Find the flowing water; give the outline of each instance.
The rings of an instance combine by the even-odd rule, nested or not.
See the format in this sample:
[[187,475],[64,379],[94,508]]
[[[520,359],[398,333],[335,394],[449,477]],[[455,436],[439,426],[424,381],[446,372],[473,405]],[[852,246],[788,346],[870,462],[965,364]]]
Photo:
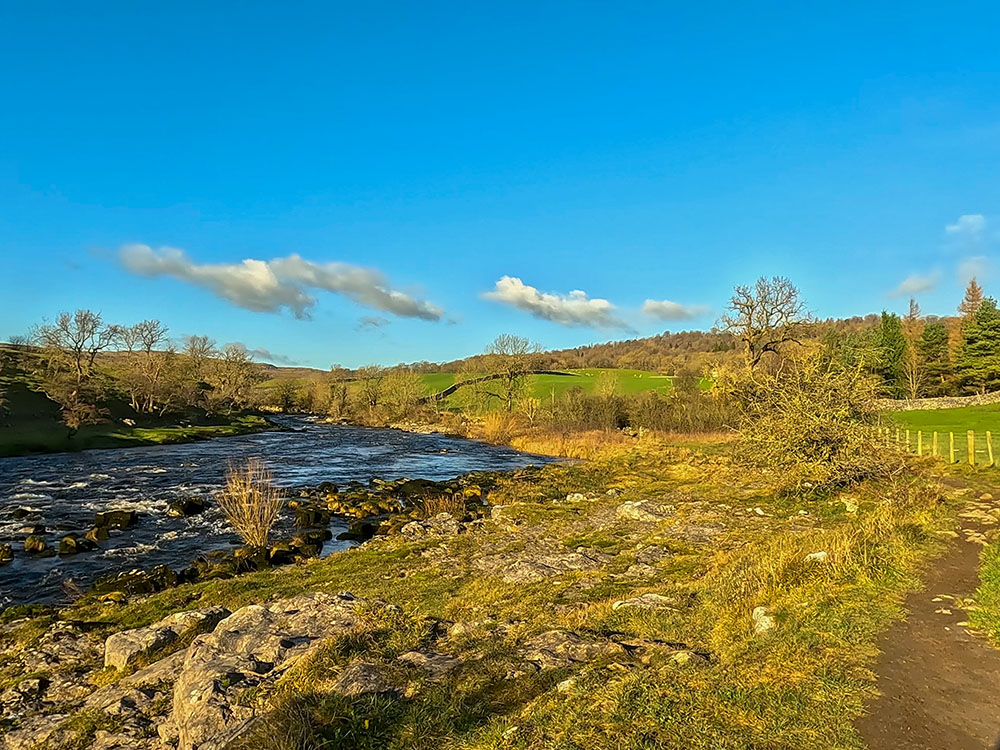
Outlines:
[[[275,484],[282,487],[314,485],[327,481],[342,485],[352,480],[415,478],[442,480],[479,470],[511,470],[552,460],[506,448],[445,436],[322,424],[306,418],[280,418],[291,431],[267,432],[178,445],[105,450],[0,459],[0,543],[10,543],[16,552],[14,561],[0,567],[0,607],[15,603],[63,601],[78,589],[86,589],[97,577],[117,571],[162,564],[181,569],[199,555],[215,549],[228,549],[239,543],[214,503],[202,514],[184,519],[170,518],[165,511],[171,501],[196,496],[208,497],[222,485],[228,465],[259,456],[273,472]],[[44,524],[49,545],[57,548],[60,536],[72,532],[82,534],[93,525],[95,512],[115,509],[136,510],[140,515],[138,525],[112,534],[97,550],[64,557],[27,557],[22,544],[31,527]],[[275,534],[278,539],[291,530],[291,513],[284,513]],[[327,541],[323,554],[348,547],[350,542]],[[331,527],[334,537],[347,526],[335,520]]]

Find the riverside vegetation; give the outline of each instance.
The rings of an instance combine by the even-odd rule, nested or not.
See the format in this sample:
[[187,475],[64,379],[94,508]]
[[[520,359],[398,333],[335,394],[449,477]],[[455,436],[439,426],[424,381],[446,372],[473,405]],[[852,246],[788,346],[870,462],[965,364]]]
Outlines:
[[[483,411],[479,430],[497,422],[495,440],[588,460],[434,484],[374,483],[371,488],[319,486],[288,503],[296,513],[356,515],[361,546],[323,559],[301,554],[293,565],[270,566],[274,547],[247,546],[245,567],[156,591],[92,593],[63,608],[21,607],[3,613],[0,694],[8,748],[492,748],[861,748],[854,724],[872,695],[876,637],[902,612],[903,597],[920,586],[920,573],[948,543],[969,503],[995,520],[1000,514],[976,474],[887,449],[875,405],[880,385],[867,368],[804,347],[794,356],[781,344],[782,365],[718,372],[712,389],[675,388],[646,412],[614,393],[574,398],[584,406],[556,426],[520,404],[524,367],[486,397],[502,407]],[[977,623],[997,637],[996,551],[989,549]],[[782,342],[801,320],[777,321]],[[661,430],[632,422],[661,414]],[[272,498],[266,482],[256,476],[260,499]],[[766,342],[746,341],[750,361]]]

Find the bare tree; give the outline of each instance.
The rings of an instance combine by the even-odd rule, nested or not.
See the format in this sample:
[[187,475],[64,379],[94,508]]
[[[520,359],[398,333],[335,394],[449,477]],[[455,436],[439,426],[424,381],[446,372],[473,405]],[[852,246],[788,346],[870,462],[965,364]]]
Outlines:
[[387,408],[389,419],[402,419],[410,416],[420,401],[426,394],[426,389],[423,381],[418,374],[404,370],[393,370],[386,377],[383,382],[384,403]]
[[211,388],[207,395],[212,411],[222,411],[228,414],[246,408],[253,403],[253,390],[262,378],[246,348],[237,344],[227,344],[211,363],[209,370],[209,384]]
[[488,346],[482,360],[486,375],[492,378],[484,382],[482,390],[487,396],[498,399],[509,413],[513,411],[515,404],[525,393],[528,377],[534,369],[539,347],[526,338],[510,334],[501,334]]
[[919,343],[924,327],[920,308],[915,299],[910,298],[908,314],[902,318],[903,335],[906,340],[906,348],[903,355],[903,378],[908,398],[915,399],[920,396],[926,377],[926,365],[920,352]]
[[132,408],[138,412],[163,414],[175,405],[177,394],[173,388],[167,387],[166,381],[174,359],[174,352],[169,346],[167,328],[156,320],[146,320],[132,326],[116,327],[117,342],[124,353],[125,365],[121,381],[130,398]]
[[100,314],[89,310],[78,310],[73,313],[61,312],[54,324],[46,324],[37,328],[34,337],[40,349],[38,376],[43,392],[60,406],[64,424],[68,427],[70,436],[74,435],[81,425],[100,421],[101,411],[98,407],[100,386],[96,364],[97,356],[114,342],[117,332],[114,327],[105,325]]
[[754,286],[736,285],[728,307],[729,312],[720,319],[722,329],[737,337],[744,345],[747,364],[752,368],[757,366],[767,352],[778,353],[781,347],[788,343],[799,343],[798,338],[804,325],[811,321],[798,290],[788,279],[781,277],[760,277]]
[[358,392],[358,397],[362,405],[368,409],[371,416],[382,402],[384,393],[384,383],[387,373],[384,367],[377,365],[369,365],[358,370],[357,375],[359,387]]

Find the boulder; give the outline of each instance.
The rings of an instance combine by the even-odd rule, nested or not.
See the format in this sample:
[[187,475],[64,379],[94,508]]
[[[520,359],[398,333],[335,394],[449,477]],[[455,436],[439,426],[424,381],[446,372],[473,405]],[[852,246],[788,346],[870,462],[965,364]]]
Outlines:
[[431,651],[411,651],[400,656],[398,660],[403,663],[417,668],[425,672],[432,680],[440,679],[460,666],[463,662],[460,658]]
[[670,517],[674,514],[674,507],[670,505],[663,505],[647,500],[641,501],[626,501],[616,508],[617,519],[650,523],[661,521]]
[[611,609],[615,610],[633,608],[647,610],[677,610],[677,602],[673,598],[654,593],[644,593],[644,594],[624,600],[614,602]]
[[163,565],[156,565],[147,572],[135,569],[99,578],[93,585],[93,590],[99,594],[117,591],[129,595],[137,595],[153,593],[178,585],[181,581],[180,575]]
[[123,668],[131,665],[140,658],[152,654],[177,639],[197,633],[210,632],[220,622],[231,614],[228,610],[220,606],[175,613],[147,627],[120,632],[112,635],[105,641],[105,667]]
[[95,543],[108,540],[110,536],[107,528],[102,526],[94,526],[84,534],[84,538],[89,541]]
[[58,550],[58,554],[62,556],[71,555],[84,551],[92,549],[93,545],[90,541],[75,534],[68,534],[61,539]]
[[25,552],[31,554],[39,554],[45,552],[48,547],[47,542],[40,536],[36,534],[32,534],[25,539],[24,546]]
[[[251,605],[240,609],[219,623],[211,633],[197,636],[186,652],[183,665],[174,686],[172,722],[176,725],[179,750],[197,750],[206,746],[219,747],[247,729],[255,714],[253,709],[242,705],[240,697],[249,689],[274,679],[325,639],[354,628],[362,617],[357,611],[360,602],[349,594],[331,595],[324,592],[298,596],[269,605]],[[360,677],[355,684],[359,686],[363,683]]]
[[769,608],[762,606],[757,606],[752,613],[752,621],[754,629],[757,634],[761,634],[771,630],[775,627],[776,622]]
[[197,495],[186,499],[174,501],[168,504],[166,512],[168,516],[176,518],[185,518],[202,513],[205,509],[205,500]]
[[367,662],[355,662],[346,666],[333,687],[333,691],[348,696],[357,696],[371,694],[389,694],[398,692],[397,686],[391,681],[388,668],[384,665]]
[[13,559],[13,547],[9,544],[0,544],[0,564],[11,562]]
[[98,512],[95,516],[94,525],[99,527],[121,529],[129,528],[137,524],[138,520],[138,514],[132,510],[113,510],[111,511]]
[[297,507],[295,514],[295,525],[302,528],[313,528],[326,526],[330,523],[331,515],[330,511],[325,509],[313,507]]

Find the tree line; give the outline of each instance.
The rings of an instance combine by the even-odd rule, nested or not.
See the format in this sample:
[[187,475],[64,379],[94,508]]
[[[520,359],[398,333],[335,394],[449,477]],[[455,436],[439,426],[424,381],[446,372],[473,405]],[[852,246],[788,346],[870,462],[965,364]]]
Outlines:
[[170,340],[168,330],[159,320],[146,320],[132,325],[108,324],[99,313],[89,310],[60,313],[53,322],[40,324],[27,336],[12,338],[10,352],[20,370],[28,374],[30,387],[43,393],[59,407],[63,422],[72,436],[81,426],[101,422],[107,417],[113,404],[125,403],[136,417],[156,417],[194,413],[228,416],[252,406],[261,374],[246,349],[238,344],[219,346],[207,336],[187,336],[177,346]]
[[956,317],[942,318],[923,315],[917,302],[911,298],[907,315],[883,312],[877,323],[859,331],[844,332],[831,330],[823,336],[822,345],[829,358],[845,364],[858,364],[878,378],[883,396],[895,398],[915,398],[980,394],[1000,388],[1000,312],[996,299],[987,296],[975,278],[968,283]]

